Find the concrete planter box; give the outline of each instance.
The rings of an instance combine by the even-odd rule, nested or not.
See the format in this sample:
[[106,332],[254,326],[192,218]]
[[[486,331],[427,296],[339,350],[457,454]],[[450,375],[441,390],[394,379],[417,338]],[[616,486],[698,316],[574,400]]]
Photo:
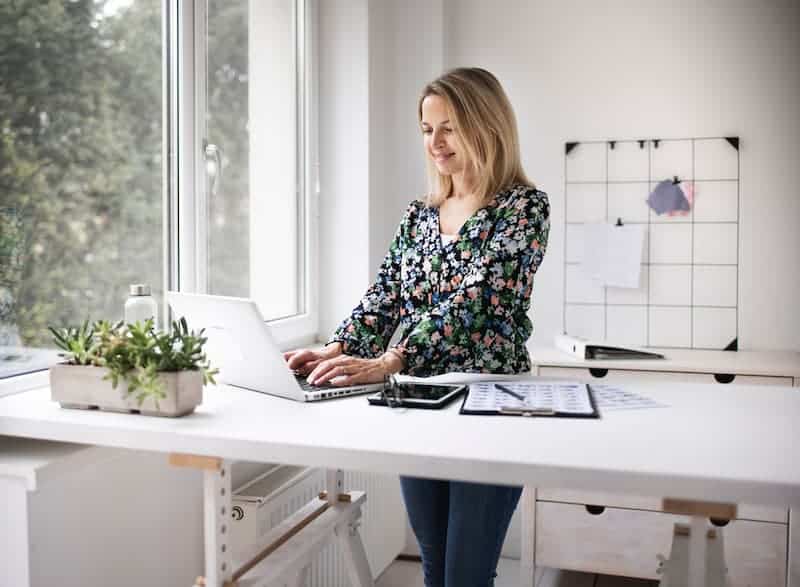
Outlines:
[[164,386],[166,397],[158,400],[157,407],[154,399],[149,397],[140,405],[135,394],[127,395],[127,382],[120,380],[116,389],[112,388],[111,381],[102,379],[108,374],[108,369],[100,367],[63,364],[57,364],[50,369],[51,398],[65,408],[94,409],[159,416],[176,417],[191,413],[202,401],[203,380],[201,371],[162,372],[158,375]]

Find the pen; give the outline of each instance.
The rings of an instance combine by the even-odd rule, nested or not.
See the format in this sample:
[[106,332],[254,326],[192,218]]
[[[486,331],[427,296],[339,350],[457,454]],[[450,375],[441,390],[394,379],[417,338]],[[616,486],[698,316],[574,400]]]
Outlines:
[[517,399],[524,402],[526,398],[522,395],[518,393],[511,390],[511,389],[500,384],[495,384],[495,387]]

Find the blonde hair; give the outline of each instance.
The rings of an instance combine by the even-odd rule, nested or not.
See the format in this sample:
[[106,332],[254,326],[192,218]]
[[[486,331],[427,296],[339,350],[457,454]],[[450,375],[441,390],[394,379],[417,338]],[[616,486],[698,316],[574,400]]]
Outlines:
[[[418,102],[419,121],[422,122],[422,103],[426,97],[433,95],[443,98],[447,104],[448,114],[458,137],[466,152],[468,164],[472,166],[477,179],[476,192],[486,204],[498,193],[514,185],[522,184],[534,187],[522,169],[516,120],[511,104],[497,78],[489,72],[480,68],[457,68],[447,72],[424,87]],[[450,195],[453,185],[451,176],[440,174],[426,153],[426,162],[431,192],[426,200],[427,206],[438,206]]]

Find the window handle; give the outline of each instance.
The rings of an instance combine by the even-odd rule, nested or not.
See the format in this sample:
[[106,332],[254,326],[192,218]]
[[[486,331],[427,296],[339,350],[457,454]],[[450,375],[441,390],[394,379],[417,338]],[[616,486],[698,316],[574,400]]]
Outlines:
[[204,150],[206,172],[209,183],[209,192],[211,196],[217,196],[222,179],[222,160],[221,149],[216,145],[212,143],[207,143]]

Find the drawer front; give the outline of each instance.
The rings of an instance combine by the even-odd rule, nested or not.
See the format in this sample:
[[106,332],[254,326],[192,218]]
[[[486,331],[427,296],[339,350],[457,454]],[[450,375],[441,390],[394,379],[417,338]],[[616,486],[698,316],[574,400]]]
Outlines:
[[[536,519],[536,565],[589,572],[654,579],[661,578],[656,572],[658,564],[657,555],[670,556],[674,523],[689,523],[689,517],[654,512],[608,508],[598,515],[591,515],[584,506],[544,502],[537,502]],[[786,580],[787,525],[737,520],[724,527],[723,536],[726,563],[729,569],[730,587],[785,587]]]
[[590,383],[595,382],[622,383],[631,381],[640,382],[656,382],[663,381],[689,383],[721,383],[755,385],[793,386],[793,377],[737,375],[731,380],[722,375],[716,376],[710,373],[608,369],[595,369],[568,367],[555,367],[541,366],[538,370],[538,375],[582,381]]
[[793,384],[793,377],[761,376],[737,375],[732,382],[732,384],[749,385],[761,385],[784,386],[791,387]]
[[[561,367],[549,367],[541,366],[538,372],[539,376],[544,376],[576,380],[592,383],[597,382],[619,383],[628,381],[645,382],[655,382],[664,381],[694,383],[708,382],[708,375],[700,373],[688,373],[663,371],[647,371],[611,369],[591,370],[587,368]],[[592,374],[593,371],[603,376]]]
[[[662,502],[660,498],[610,493],[581,491],[562,489],[537,489],[537,500],[542,501],[566,503],[578,505],[592,505],[639,510],[662,511]],[[780,508],[739,504],[737,510],[737,519],[770,522],[788,524],[788,509]]]

